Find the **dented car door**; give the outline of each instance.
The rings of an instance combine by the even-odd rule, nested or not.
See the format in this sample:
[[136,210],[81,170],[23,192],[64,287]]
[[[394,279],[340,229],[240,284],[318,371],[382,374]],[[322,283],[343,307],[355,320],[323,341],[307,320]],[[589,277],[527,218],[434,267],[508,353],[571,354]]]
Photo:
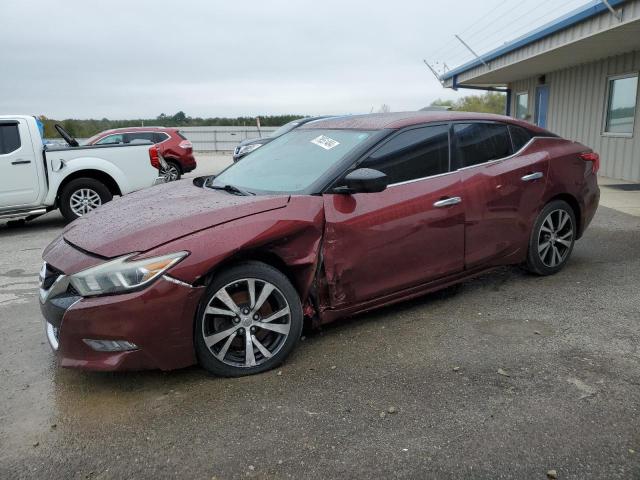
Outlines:
[[374,152],[358,163],[358,167],[374,168],[388,175],[390,184],[385,191],[374,193],[361,193],[349,195],[332,193],[323,195],[326,222],[322,250],[324,271],[328,287],[330,308],[339,308],[344,305],[358,303],[389,294],[462,271],[464,264],[464,211],[460,172],[450,172],[449,155],[449,125],[437,125],[404,130],[393,136]]

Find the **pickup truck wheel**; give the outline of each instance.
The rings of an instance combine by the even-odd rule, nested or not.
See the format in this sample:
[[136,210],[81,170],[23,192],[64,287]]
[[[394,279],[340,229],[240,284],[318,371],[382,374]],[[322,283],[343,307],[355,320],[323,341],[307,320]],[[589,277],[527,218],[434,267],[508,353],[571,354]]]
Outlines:
[[109,190],[104,184],[97,180],[92,178],[79,178],[71,181],[64,187],[60,196],[60,211],[66,220],[72,221],[88,213],[103,204],[112,200],[113,196]]

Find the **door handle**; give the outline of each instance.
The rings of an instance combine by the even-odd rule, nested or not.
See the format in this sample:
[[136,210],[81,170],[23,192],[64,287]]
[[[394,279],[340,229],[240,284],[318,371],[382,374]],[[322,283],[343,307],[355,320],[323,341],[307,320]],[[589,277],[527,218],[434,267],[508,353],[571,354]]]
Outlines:
[[436,201],[433,205],[434,207],[439,208],[447,207],[461,203],[462,201],[461,197],[449,197]]
[[13,165],[15,165],[28,164],[32,162],[29,160],[16,160],[10,163]]
[[541,172],[534,172],[521,177],[521,180],[526,181],[531,181],[539,179],[543,177],[543,173]]

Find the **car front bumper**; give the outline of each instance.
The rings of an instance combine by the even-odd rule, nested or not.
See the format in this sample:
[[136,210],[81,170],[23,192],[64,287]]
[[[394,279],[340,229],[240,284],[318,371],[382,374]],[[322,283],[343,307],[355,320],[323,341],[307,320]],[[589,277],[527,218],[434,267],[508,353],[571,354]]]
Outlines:
[[[76,294],[73,289],[64,285],[69,277],[62,276],[49,290],[40,290],[40,307],[45,320],[45,330],[48,341],[55,351],[61,366],[80,369],[104,371],[155,369],[170,370],[185,367],[196,363],[193,341],[193,328],[195,315],[203,287],[194,287],[165,275],[144,290],[116,295],[83,298]],[[135,350],[119,351],[97,351],[86,343],[85,339],[130,342],[138,346]]]

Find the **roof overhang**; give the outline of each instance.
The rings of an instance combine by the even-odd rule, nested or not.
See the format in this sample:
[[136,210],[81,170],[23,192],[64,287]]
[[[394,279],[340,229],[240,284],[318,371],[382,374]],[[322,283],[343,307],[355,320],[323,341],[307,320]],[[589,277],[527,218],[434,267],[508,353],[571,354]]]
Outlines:
[[[446,87],[469,86],[502,86],[515,81],[573,66],[640,49],[640,17],[634,15],[625,21],[615,21],[601,22],[597,17],[613,15],[610,12],[591,6],[587,24],[578,25],[585,22],[585,18],[574,15],[572,24],[566,19],[541,28],[533,34],[521,38],[487,54],[478,59],[444,74],[441,78]],[[611,5],[624,3],[610,0]]]

